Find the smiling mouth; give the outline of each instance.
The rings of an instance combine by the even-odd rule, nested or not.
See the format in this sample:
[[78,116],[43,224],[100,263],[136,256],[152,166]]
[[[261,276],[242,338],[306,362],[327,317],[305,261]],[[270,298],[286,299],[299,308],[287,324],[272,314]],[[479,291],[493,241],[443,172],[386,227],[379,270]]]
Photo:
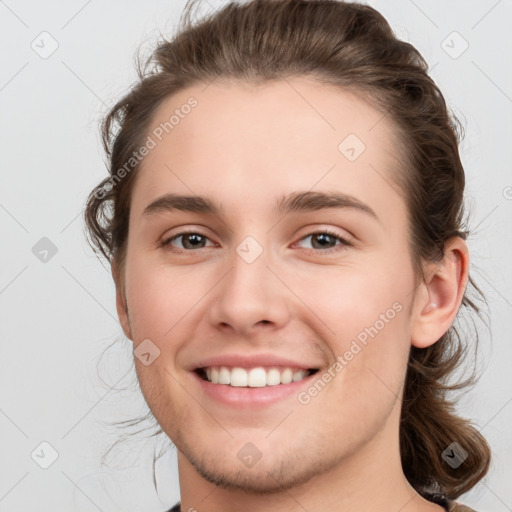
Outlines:
[[316,373],[319,369],[299,369],[288,367],[258,367],[250,368],[219,366],[197,368],[195,372],[204,380],[213,384],[224,385],[235,387],[248,387],[257,388],[287,384],[300,381]]

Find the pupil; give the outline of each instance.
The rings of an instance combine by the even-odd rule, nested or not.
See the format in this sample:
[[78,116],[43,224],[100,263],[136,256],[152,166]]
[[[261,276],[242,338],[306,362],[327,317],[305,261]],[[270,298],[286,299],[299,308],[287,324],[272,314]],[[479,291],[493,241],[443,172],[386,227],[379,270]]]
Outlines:
[[[202,236],[197,234],[189,234],[184,237],[184,246],[187,247],[187,243],[189,243],[190,239],[194,239],[195,238],[197,243],[198,239],[200,244]],[[193,243],[192,242],[192,247],[197,247],[197,244]]]
[[[325,241],[327,237],[327,245],[328,243],[328,239],[332,238],[331,237],[331,235],[327,234],[318,234],[320,235],[316,235],[313,238],[314,241],[316,236],[316,239],[324,239],[324,241]],[[325,247],[325,244],[320,243],[320,247]]]

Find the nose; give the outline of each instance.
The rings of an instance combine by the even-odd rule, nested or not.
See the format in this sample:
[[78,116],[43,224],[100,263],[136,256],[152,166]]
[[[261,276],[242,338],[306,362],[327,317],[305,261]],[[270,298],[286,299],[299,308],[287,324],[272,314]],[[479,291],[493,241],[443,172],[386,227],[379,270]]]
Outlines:
[[289,321],[290,313],[290,292],[277,271],[269,266],[269,260],[265,250],[253,261],[245,256],[242,251],[238,252],[234,250],[230,262],[230,269],[221,281],[215,288],[215,294],[212,298],[212,306],[210,310],[210,320],[213,325],[226,333],[230,332],[239,336],[249,337],[256,334],[262,329],[276,330],[284,326]]

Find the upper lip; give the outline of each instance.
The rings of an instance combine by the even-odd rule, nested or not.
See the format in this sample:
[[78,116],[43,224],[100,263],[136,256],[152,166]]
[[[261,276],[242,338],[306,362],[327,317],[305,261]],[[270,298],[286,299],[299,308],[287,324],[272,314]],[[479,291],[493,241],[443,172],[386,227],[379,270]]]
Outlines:
[[262,367],[281,367],[305,369],[317,369],[322,366],[317,363],[300,361],[271,354],[247,355],[249,354],[232,353],[234,354],[224,354],[202,358],[189,368],[194,371],[200,368],[219,366],[249,368]]

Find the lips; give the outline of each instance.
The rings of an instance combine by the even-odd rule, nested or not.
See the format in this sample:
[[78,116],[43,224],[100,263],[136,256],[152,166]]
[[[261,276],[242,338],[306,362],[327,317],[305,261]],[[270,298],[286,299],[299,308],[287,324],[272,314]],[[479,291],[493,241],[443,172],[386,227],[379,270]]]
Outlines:
[[304,362],[270,354],[244,355],[239,354],[225,354],[203,359],[197,362],[191,369],[205,381],[216,385],[242,388],[243,387],[253,388],[278,386],[298,382],[315,373],[322,365],[318,362]]
[[302,361],[283,356],[279,356],[274,354],[265,353],[255,354],[243,354],[239,352],[237,353],[226,353],[210,357],[200,358],[188,366],[189,370],[194,370],[198,368],[204,368],[217,366],[249,368],[262,367],[266,368],[273,367],[286,367],[298,369],[309,369],[322,367],[324,363],[317,360]]
[[[208,402],[209,407],[219,407],[223,412],[235,410],[249,414],[259,414],[263,411],[273,411],[272,406],[286,400],[295,400],[299,392],[309,385],[317,377],[305,369],[297,369],[296,372],[307,372],[306,376],[299,380],[293,380],[293,372],[291,382],[269,385],[267,379],[264,386],[261,370],[265,371],[265,379],[272,378],[272,369],[278,369],[280,378],[284,374],[286,382],[289,378],[289,372],[286,371],[292,367],[265,367],[251,366],[244,368],[240,366],[228,367],[230,381],[235,370],[234,381],[229,384],[211,383],[206,376],[206,370],[210,371],[210,378],[215,379],[214,367],[206,366],[190,371],[192,378],[189,382],[190,390],[197,389]],[[221,364],[218,368],[217,378],[221,378]],[[247,383],[244,379],[242,371],[247,373]],[[249,387],[250,379],[256,379],[250,383],[257,387]],[[249,376],[252,371],[255,375]],[[228,376],[222,376],[223,380]]]

